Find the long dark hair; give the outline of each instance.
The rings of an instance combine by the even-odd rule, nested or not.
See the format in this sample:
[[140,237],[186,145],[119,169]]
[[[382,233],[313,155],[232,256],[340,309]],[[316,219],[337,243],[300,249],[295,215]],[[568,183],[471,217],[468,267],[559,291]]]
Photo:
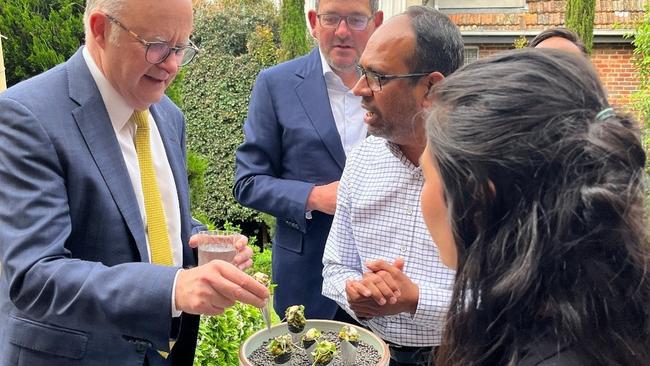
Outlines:
[[568,346],[588,365],[642,365],[650,360],[649,326],[650,284],[648,279],[649,251],[643,207],[643,188],[645,156],[636,125],[631,119],[610,109],[602,86],[593,68],[585,58],[562,51],[529,49],[508,52],[467,65],[433,89],[435,104],[427,123],[429,146],[442,179],[458,252],[457,276],[438,361],[440,365],[515,365],[530,346],[547,340],[558,347]]

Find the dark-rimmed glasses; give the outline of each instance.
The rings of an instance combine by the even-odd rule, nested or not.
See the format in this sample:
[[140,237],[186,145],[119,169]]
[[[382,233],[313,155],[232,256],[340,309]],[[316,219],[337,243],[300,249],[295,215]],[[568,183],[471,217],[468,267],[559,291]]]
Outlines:
[[351,29],[357,31],[362,31],[366,29],[369,22],[374,16],[357,15],[353,15],[343,16],[336,14],[318,14],[317,16],[319,20],[320,25],[324,28],[337,29],[342,19],[345,19],[347,26]]
[[367,70],[360,65],[356,65],[357,71],[364,77],[369,88],[374,92],[378,92],[382,90],[382,79],[384,83],[390,80],[404,78],[408,78],[421,77],[429,74],[434,71],[429,72],[411,73],[407,74],[391,75],[385,75],[377,73],[376,72]]
[[167,43],[162,41],[147,41],[134,32],[127,28],[113,16],[106,14],[106,16],[110,21],[118,26],[125,31],[145,47],[145,60],[151,64],[157,65],[164,62],[169,56],[173,52],[177,60],[179,66],[184,66],[190,63],[198,53],[198,49],[190,40],[188,46],[172,47]]

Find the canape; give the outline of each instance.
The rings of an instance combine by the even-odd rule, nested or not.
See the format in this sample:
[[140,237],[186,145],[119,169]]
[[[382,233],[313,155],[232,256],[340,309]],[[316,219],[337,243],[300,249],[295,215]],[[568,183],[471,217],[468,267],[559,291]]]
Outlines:
[[288,334],[278,336],[271,340],[268,346],[268,350],[272,357],[275,365],[281,365],[288,364],[290,360],[293,353],[292,337]]

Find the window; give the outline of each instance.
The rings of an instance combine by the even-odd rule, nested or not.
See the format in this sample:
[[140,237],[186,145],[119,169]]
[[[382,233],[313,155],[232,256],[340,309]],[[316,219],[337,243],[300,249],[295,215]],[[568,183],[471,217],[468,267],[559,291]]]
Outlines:
[[466,46],[464,49],[464,65],[466,65],[475,61],[478,60],[479,56],[479,48],[476,46]]

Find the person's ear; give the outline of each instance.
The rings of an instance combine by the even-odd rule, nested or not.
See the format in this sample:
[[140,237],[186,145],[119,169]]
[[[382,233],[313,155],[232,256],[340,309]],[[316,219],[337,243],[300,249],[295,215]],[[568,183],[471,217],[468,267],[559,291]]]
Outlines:
[[383,24],[384,16],[384,15],[383,11],[379,10],[376,13],[375,11],[374,17],[373,19],[375,28],[376,28]]
[[314,38],[318,39],[318,34],[316,28],[317,23],[318,21],[317,14],[315,10],[309,10],[308,14],[307,14],[309,22],[310,28],[310,33]]
[[431,107],[433,103],[432,96],[433,95],[432,91],[435,85],[443,80],[444,80],[444,75],[437,71],[431,73],[425,77],[426,88],[425,93],[423,100],[423,108],[427,109]]
[[90,34],[89,33],[88,37],[92,38],[98,46],[102,48],[106,48],[110,34],[110,30],[109,21],[105,14],[98,12],[93,12],[88,18]]

